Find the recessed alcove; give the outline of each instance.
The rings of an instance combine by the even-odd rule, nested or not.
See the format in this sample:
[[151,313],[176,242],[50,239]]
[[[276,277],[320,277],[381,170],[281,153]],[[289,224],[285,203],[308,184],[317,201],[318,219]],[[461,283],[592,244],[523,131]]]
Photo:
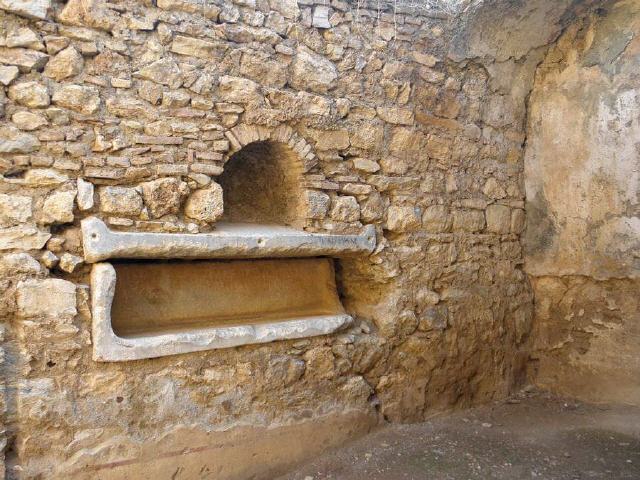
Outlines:
[[233,326],[263,324],[292,319],[317,318],[345,314],[337,295],[332,260],[325,258],[303,259],[216,261],[120,262],[113,264],[117,277],[111,310],[111,324],[115,335],[124,338],[129,338]]
[[85,218],[81,223],[85,261],[95,263],[91,276],[94,359],[100,361],[124,361],[333,333],[352,321],[340,302],[335,279],[334,258],[371,253],[376,246],[375,228],[371,225],[354,234],[344,235],[306,232],[302,228],[305,222],[303,163],[287,142],[258,139],[247,143],[230,157],[218,181],[223,188],[224,216],[211,232],[198,234],[113,231],[98,217]]
[[224,221],[231,222],[270,224],[293,226],[299,228],[304,227],[304,217],[302,201],[303,193],[301,181],[302,165],[296,154],[285,143],[266,141],[261,141],[248,144],[231,156],[225,165],[223,174],[218,178],[218,183],[222,186],[224,199]]

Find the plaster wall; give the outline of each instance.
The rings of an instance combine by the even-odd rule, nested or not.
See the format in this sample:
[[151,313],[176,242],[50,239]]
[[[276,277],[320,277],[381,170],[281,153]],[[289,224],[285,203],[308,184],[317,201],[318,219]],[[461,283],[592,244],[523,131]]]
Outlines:
[[640,107],[640,2],[622,1],[602,8],[567,28],[538,69],[534,88],[530,98],[525,167],[528,222],[525,237],[526,271],[530,274],[535,294],[534,356],[536,381],[543,387],[592,401],[640,403],[640,311],[636,294],[640,285],[640,123],[638,115]]

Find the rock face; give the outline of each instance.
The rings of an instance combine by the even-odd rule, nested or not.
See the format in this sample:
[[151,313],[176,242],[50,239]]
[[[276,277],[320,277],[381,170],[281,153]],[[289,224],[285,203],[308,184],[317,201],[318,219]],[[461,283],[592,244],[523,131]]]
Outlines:
[[[637,215],[637,90],[638,15],[632,2],[545,0],[473,2],[456,19],[448,16],[455,2],[430,12],[397,3],[276,0],[110,2],[103,0],[36,1],[0,0],[0,319],[1,406],[0,459],[10,451],[8,478],[70,478],[97,470],[112,478],[162,477],[179,469],[183,478],[198,478],[205,471],[216,471],[216,479],[273,477],[311,451],[298,448],[302,437],[317,447],[330,435],[327,424],[339,432],[365,431],[368,420],[421,421],[435,412],[502,398],[526,382],[542,385],[581,394],[578,383],[597,386],[590,395],[637,399],[636,337]],[[288,253],[331,257],[340,300],[350,318],[323,329],[285,322],[277,336],[264,324],[278,319],[278,310],[229,328],[252,341],[278,340],[257,346],[191,351],[175,357],[132,361],[111,369],[94,362],[94,320],[106,312],[90,302],[118,285],[116,280],[91,285],[92,264],[181,264],[186,273],[214,252],[218,262],[236,262],[238,256],[281,255],[285,244]],[[191,328],[202,319],[188,318],[153,355],[180,351],[180,340],[203,341]],[[218,430],[235,431],[243,453],[228,445],[230,463],[211,456]],[[154,289],[145,301],[170,301],[172,296]],[[104,227],[85,237],[82,227],[93,219]],[[279,286],[256,269],[251,280]],[[251,300],[269,304],[266,287]],[[282,432],[276,447],[264,440]],[[130,258],[143,250],[152,258]],[[226,342],[223,329],[214,345]]]

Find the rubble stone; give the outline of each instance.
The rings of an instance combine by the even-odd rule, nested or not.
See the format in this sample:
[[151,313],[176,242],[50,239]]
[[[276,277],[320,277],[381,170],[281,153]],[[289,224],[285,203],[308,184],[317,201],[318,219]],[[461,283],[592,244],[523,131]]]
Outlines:
[[130,216],[136,216],[142,214],[143,204],[143,200],[137,191],[133,188],[113,186],[99,187],[99,195],[100,209],[105,213],[110,214]]
[[16,294],[16,299],[18,310],[18,314],[23,318],[45,317],[48,316],[72,317],[77,314],[76,305],[76,286],[71,282],[59,279],[44,279],[40,280],[26,280],[18,283]]
[[50,103],[50,99],[49,92],[46,86],[34,81],[29,81],[11,85],[8,90],[8,96],[17,103],[24,106],[34,108],[47,107]]
[[189,189],[186,183],[175,178],[164,178],[140,184],[144,201],[152,218],[156,218],[171,214],[175,214],[179,212],[184,198],[189,194]]
[[57,223],[68,223],[73,222],[74,218],[73,210],[76,191],[69,191],[55,192],[49,195],[45,200],[43,206],[43,213],[42,222],[46,224]]
[[69,46],[56,55],[56,56],[49,60],[44,70],[45,75],[57,81],[60,81],[69,77],[77,75],[82,72],[84,63],[83,57],[73,46]]
[[188,198],[185,205],[185,214],[191,219],[202,222],[215,222],[223,215],[223,194],[221,186],[213,181],[207,188],[194,191]]
[[98,88],[76,85],[65,85],[55,91],[52,97],[52,101],[56,105],[76,111],[83,114],[91,114],[97,111],[100,104],[100,98]]

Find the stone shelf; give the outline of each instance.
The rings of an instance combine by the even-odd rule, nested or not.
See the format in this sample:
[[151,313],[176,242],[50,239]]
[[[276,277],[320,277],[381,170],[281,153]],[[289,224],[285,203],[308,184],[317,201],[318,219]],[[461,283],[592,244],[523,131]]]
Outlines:
[[92,263],[112,258],[131,259],[224,259],[310,257],[324,256],[337,257],[372,253],[376,243],[375,228],[371,225],[365,226],[360,234],[345,235],[303,232],[292,228],[268,225],[246,224],[217,224],[215,232],[202,234],[151,233],[111,231],[101,219],[90,217],[83,220],[81,225],[85,260]]

